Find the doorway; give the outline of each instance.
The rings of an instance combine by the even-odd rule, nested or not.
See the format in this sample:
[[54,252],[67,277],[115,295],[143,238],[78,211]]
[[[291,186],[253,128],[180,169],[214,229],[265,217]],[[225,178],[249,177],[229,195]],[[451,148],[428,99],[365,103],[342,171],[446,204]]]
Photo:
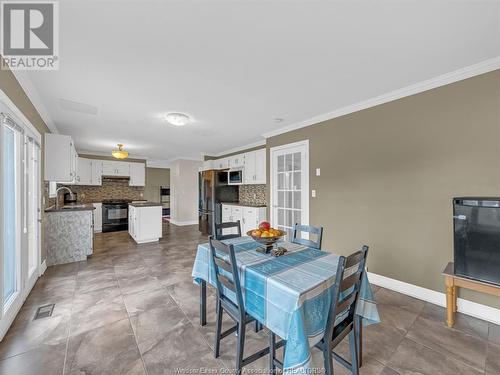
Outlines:
[[290,239],[294,223],[303,224],[309,224],[309,142],[308,140],[298,142],[274,147],[270,149],[270,166],[271,174],[270,178],[271,188],[271,195],[270,199],[271,207],[271,224],[276,228],[285,231],[288,239]]

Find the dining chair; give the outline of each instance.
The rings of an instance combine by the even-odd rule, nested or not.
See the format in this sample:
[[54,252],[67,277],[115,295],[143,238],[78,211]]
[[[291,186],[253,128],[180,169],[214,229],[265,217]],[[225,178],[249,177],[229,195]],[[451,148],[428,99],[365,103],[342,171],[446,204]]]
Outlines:
[[[228,239],[241,237],[241,227],[239,219],[238,221],[234,222],[225,222],[217,224],[217,223],[214,224],[214,228],[213,232],[214,234],[214,238],[217,240],[224,240]],[[224,229],[232,229],[235,228],[237,233],[226,234],[226,235],[222,234]]]
[[[293,225],[292,238],[291,242],[294,243],[317,249],[321,249],[323,229],[323,227],[318,227],[307,225],[303,225],[296,223]],[[299,234],[303,232],[305,232],[316,236],[316,240],[301,238],[300,239]]]
[[[361,343],[360,331],[361,327],[361,321],[355,315],[356,308],[359,298],[359,294],[368,252],[368,246],[363,246],[362,249],[347,257],[341,256],[338,263],[334,288],[325,333],[323,339],[315,346],[323,351],[325,371],[326,375],[333,375],[333,360],[335,359],[342,365],[352,372],[353,375],[359,375]],[[274,372],[276,367],[283,368],[283,363],[276,358],[276,335],[270,331],[270,369]],[[333,351],[336,346],[349,334],[349,342],[351,358],[351,363]]]
[[[263,349],[243,359],[246,329],[246,325],[251,322],[256,322],[256,319],[247,313],[245,309],[243,297],[235,255],[234,247],[232,244],[228,245],[215,239],[211,236],[209,240],[212,263],[215,272],[217,293],[216,316],[216,327],[214,351],[215,358],[219,357],[220,353],[220,340],[237,331],[236,368],[237,374],[241,373],[242,367],[268,354],[269,352],[269,347]],[[227,313],[231,319],[235,322],[234,326],[221,333],[222,326],[223,312]]]
[[[355,315],[360,293],[361,286],[369,247],[364,245],[361,250],[345,258],[341,257],[338,267],[336,285],[333,296],[324,337],[316,346],[323,350],[326,373],[328,375],[333,375],[333,361],[334,359],[349,370],[354,375],[359,375],[360,359],[360,326],[361,322]],[[333,351],[335,347],[349,334],[349,340],[351,363]]]

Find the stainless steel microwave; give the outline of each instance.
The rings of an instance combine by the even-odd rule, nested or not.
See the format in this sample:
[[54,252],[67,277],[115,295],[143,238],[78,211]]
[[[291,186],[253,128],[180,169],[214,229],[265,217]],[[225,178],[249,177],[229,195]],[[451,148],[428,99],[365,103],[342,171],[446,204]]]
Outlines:
[[238,185],[243,184],[243,169],[241,168],[234,168],[236,169],[231,169],[227,172],[228,174],[228,185]]

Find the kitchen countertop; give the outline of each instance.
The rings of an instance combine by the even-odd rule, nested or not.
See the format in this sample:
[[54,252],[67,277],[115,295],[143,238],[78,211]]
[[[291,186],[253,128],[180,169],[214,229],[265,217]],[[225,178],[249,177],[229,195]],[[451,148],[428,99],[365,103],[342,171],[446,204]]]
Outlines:
[[137,207],[149,207],[162,206],[162,204],[161,203],[149,202],[135,202],[133,203],[129,203],[130,206]]
[[[48,213],[53,212],[65,212],[84,211],[93,210],[96,208],[91,204],[77,204],[73,206],[75,207],[70,207],[73,205],[69,205],[61,206],[58,208],[54,207],[56,206],[52,206],[50,207],[45,209],[44,212]],[[63,207],[67,207],[68,208],[63,208]]]
[[253,207],[258,208],[267,207],[267,204],[257,204],[241,202],[221,202],[221,204],[227,205],[231,205],[249,207]]

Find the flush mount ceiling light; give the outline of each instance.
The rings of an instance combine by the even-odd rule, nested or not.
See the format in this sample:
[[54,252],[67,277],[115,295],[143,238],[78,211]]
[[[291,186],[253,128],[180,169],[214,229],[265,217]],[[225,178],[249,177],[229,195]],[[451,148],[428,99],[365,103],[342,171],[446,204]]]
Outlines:
[[183,126],[187,124],[191,121],[189,116],[185,114],[181,113],[168,113],[164,115],[164,120],[171,124],[175,126]]
[[117,144],[118,148],[118,150],[112,150],[111,154],[112,154],[113,157],[119,159],[123,159],[127,158],[129,154],[128,152],[123,150],[123,144]]

